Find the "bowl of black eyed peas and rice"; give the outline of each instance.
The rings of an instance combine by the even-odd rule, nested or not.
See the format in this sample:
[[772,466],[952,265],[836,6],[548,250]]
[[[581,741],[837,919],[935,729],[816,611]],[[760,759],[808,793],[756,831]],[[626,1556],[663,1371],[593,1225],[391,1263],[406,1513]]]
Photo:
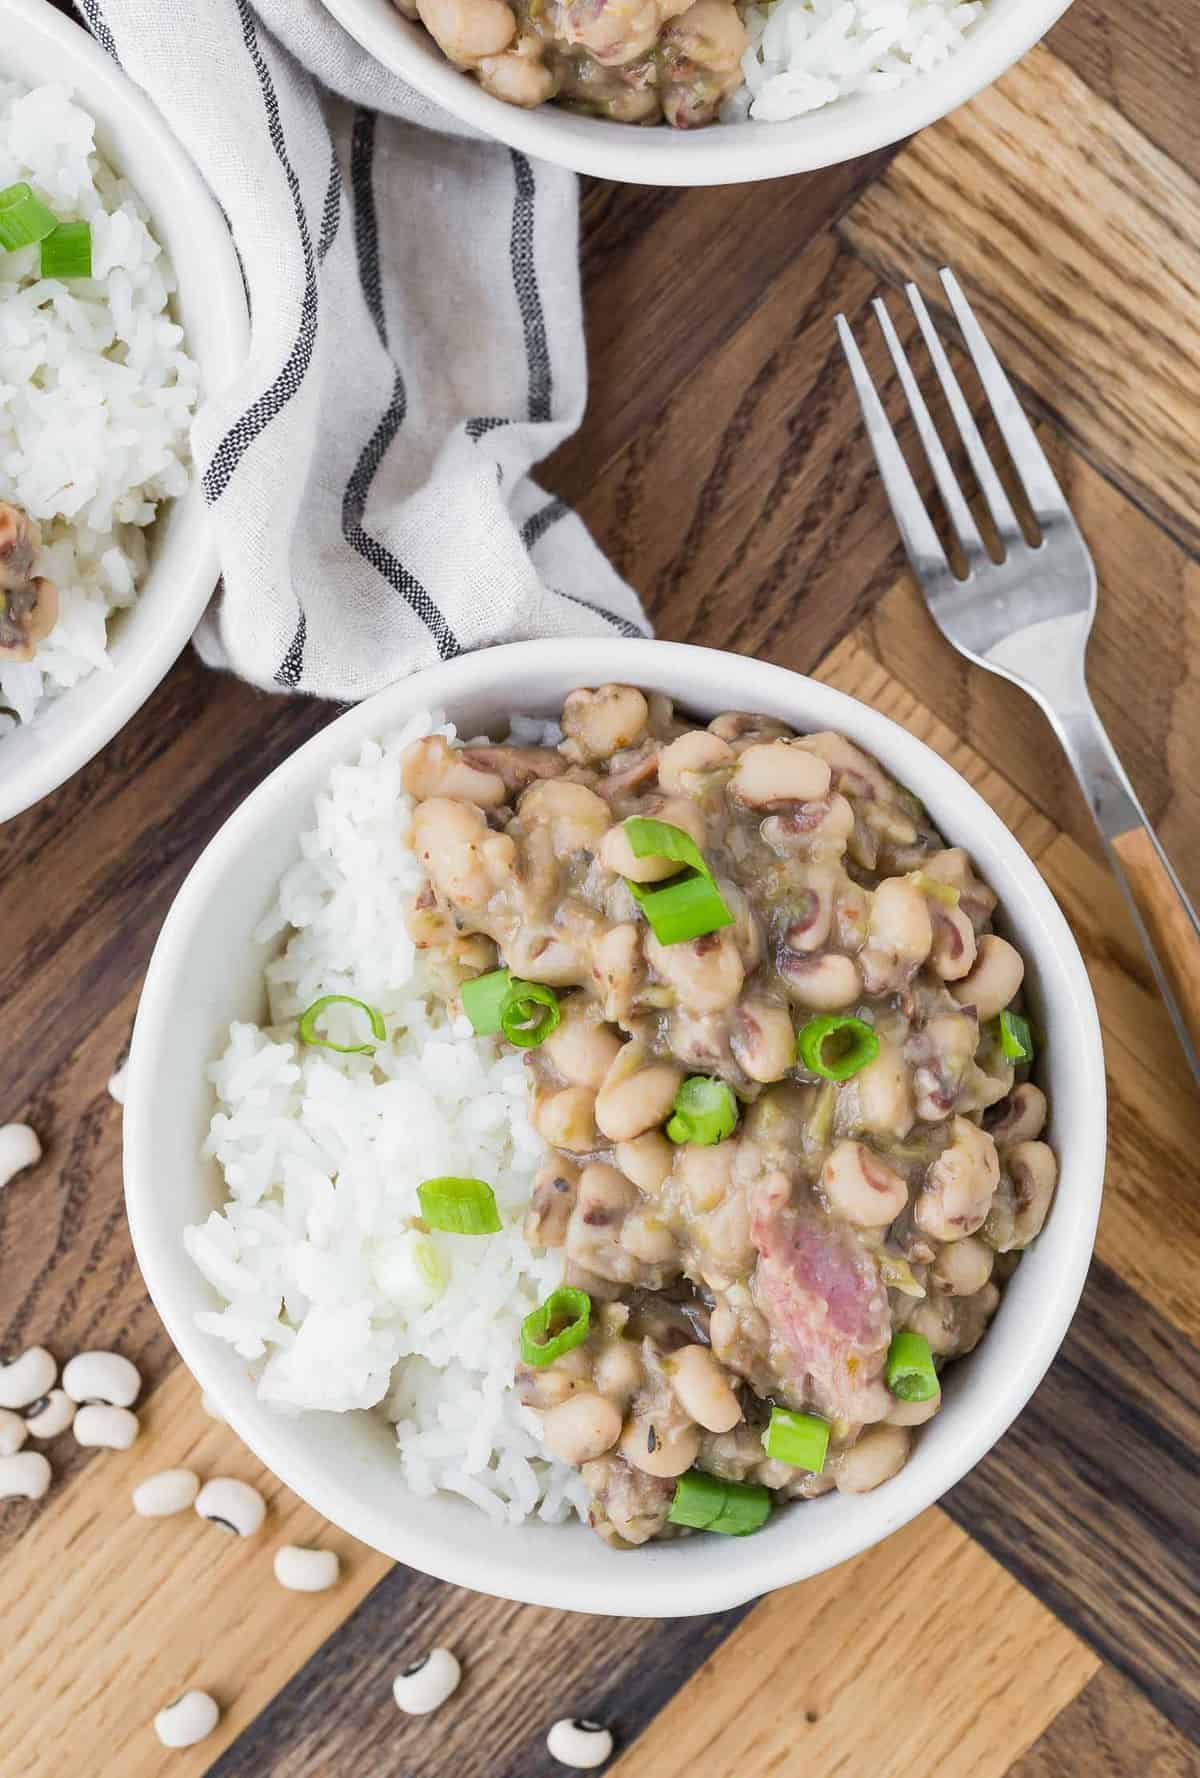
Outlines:
[[905,1523],[959,1479],[1006,1430],[1054,1357],[1082,1289],[1098,1214],[1104,1159],[1104,1074],[1095,1006],[1075,942],[1036,868],[978,793],[916,738],[855,699],[767,664],[675,643],[591,643],[583,685],[576,644],[524,643],[440,665],[347,714],[270,776],[223,827],[178,894],[152,959],[135,1030],[124,1119],[130,1224],[149,1289],[184,1359],[250,1446],[289,1486],[362,1541],[455,1584],[560,1608],[662,1616],[721,1609],[844,1561]]

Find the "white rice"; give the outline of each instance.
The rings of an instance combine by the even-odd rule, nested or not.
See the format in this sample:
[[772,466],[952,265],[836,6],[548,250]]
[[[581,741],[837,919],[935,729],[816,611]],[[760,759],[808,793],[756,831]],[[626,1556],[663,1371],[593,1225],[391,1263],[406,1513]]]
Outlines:
[[40,524],[44,542],[34,570],[56,583],[60,619],[29,663],[0,662],[0,702],[28,721],[43,700],[107,664],[107,621],[113,610],[133,603],[147,557],[145,531],[163,500],[182,494],[188,484],[188,433],[197,393],[197,367],[182,348],[183,332],[168,312],[175,279],[136,192],[93,149],[93,121],[61,85],[27,90],[0,79],[0,188],[26,181],[60,220],[87,220],[92,228],[93,277],[89,280],[42,280],[39,245],[0,254],[0,499],[19,504]]
[[724,120],[785,121],[820,108],[848,95],[885,93],[940,65],[961,46],[965,33],[984,10],[984,0],[771,0],[770,4],[747,7],[743,13],[751,41],[742,62],[746,82],[723,109]]
[[[399,760],[404,747],[436,725],[425,715],[383,744],[366,744],[357,765],[335,768],[261,938],[287,934],[286,947],[266,971],[271,1028],[235,1023],[224,1055],[210,1070],[218,1101],[207,1146],[223,1170],[229,1202],[184,1236],[189,1254],[227,1305],[198,1319],[257,1369],[260,1398],[285,1411],[367,1409],[383,1404],[397,1426],[402,1473],[415,1492],[451,1489],[500,1520],[560,1519],[587,1500],[576,1471],[544,1457],[535,1416],[518,1403],[513,1387],[521,1321],[562,1279],[560,1253],[532,1254],[520,1229],[533,1178],[547,1151],[528,1121],[525,1073],[520,1054],[447,1018],[430,990],[426,964],[407,936],[403,914],[424,875],[404,840],[410,802],[400,788]],[[505,1227],[494,1237],[422,1235],[412,1230],[420,1181],[443,1174],[484,1178],[493,1186]],[[372,1056],[344,1056],[295,1041],[295,1019],[307,1005],[329,993],[349,993],[382,1011],[390,1037]],[[353,1008],[334,1007],[322,1018],[325,1033],[342,1044],[362,1042],[364,1018]],[[517,724],[517,739],[542,740],[544,724]]]

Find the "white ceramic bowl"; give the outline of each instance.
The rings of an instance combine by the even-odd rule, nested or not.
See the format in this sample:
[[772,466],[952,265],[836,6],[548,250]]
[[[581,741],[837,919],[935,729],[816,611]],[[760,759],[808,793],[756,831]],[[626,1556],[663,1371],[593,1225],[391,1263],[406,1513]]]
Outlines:
[[523,152],[594,176],[650,185],[707,186],[762,180],[844,162],[886,146],[941,118],[1000,76],[1049,30],[1071,0],[990,0],[988,12],[973,25],[961,49],[939,67],[892,92],[855,96],[784,124],[744,122],[691,131],[625,125],[577,114],[551,103],[528,111],[497,100],[448,62],[423,27],[402,17],[391,0],[324,0],[327,7],[353,37],[383,65],[459,119]]
[[[62,83],[95,120],[98,150],[135,186],[151,213],[154,231],[171,258],[178,279],[177,316],[185,331],[187,349],[200,367],[202,394],[227,384],[244,362],[248,332],[243,286],[225,221],[197,171],[154,107],[86,33],[42,0],[0,0],[0,73],[27,86]],[[0,738],[0,821],[10,818],[55,789],[103,747],[156,687],[188,641],[216,584],[218,567],[198,477],[185,495],[164,508],[151,531],[151,560],[133,607],[112,617],[109,626],[109,670],[97,670],[40,710],[33,721]]]
[[[127,1208],[137,1254],[153,1300],[185,1362],[243,1439],[285,1483],[348,1533],[424,1572],[485,1592],[561,1608],[662,1617],[726,1608],[844,1561],[903,1525],[955,1483],[999,1438],[1035,1388],[1058,1348],[1080,1295],[1093,1244],[1103,1173],[1105,1077],[1097,1016],[1085,969],[1070,931],[1038,872],[996,815],[958,774],[915,738],[863,704],[821,684],[748,658],[670,643],[590,640],[522,643],[471,654],[418,675],[339,718],[267,778],[225,824],[190,873],[165,921],[146,979],[135,1027],[124,1117]],[[414,1497],[403,1486],[390,1430],[374,1415],[280,1417],[260,1404],[244,1364],[223,1344],[197,1331],[193,1317],[216,1300],[183,1251],[181,1231],[222,1201],[218,1169],[199,1157],[213,1104],[205,1066],[224,1046],[230,1021],[262,1018],[265,948],[253,940],[330,768],[425,707],[443,707],[467,734],[499,726],[510,710],[556,715],[569,688],[608,679],[662,689],[702,718],[732,707],[770,713],[804,729],[837,728],[871,751],[924,801],[949,842],[964,844],[1000,898],[1004,925],[1021,948],[1038,1023],[1049,1035],[1042,1062],[1063,1172],[1051,1218],[1013,1277],[992,1328],[976,1353],[949,1370],[944,1411],[919,1433],[912,1458],[898,1477],[866,1497],[831,1495],[778,1512],[763,1531],[744,1541],[705,1536],[616,1553],[579,1524],[499,1529],[461,1499]]]

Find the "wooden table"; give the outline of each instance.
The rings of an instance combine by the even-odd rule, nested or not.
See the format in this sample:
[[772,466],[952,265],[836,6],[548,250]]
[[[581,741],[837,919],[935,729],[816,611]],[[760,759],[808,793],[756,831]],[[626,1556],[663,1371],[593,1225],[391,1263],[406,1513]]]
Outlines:
[[[952,262],[1034,408],[1097,561],[1103,590],[1090,670],[1102,713],[1193,894],[1200,890],[1200,346],[1200,119],[1195,92],[1200,0],[1079,0],[1045,44],[978,100],[894,153],[811,177],[719,191],[663,192],[592,185],[585,193],[585,270],[593,391],[586,425],[546,473],[645,597],[661,634],[753,653],[832,680],[905,721],[981,785],[1038,861],[1085,947],[1106,1028],[1112,1115],[1107,1196],[1091,1283],[1060,1358],[1018,1425],[942,1505],[852,1565],[738,1612],[677,1623],[585,1620],[478,1598],[397,1568],[336,1536],[348,1577],[336,1592],[303,1600],[273,1586],[262,1546],[216,1547],[198,1524],[145,1527],[128,1512],[129,1478],[175,1460],[257,1477],[257,1462],[203,1413],[146,1298],[129,1245],[121,1201],[120,1114],[105,1085],[126,1044],[141,976],[162,917],[192,859],[246,792],[332,714],[326,706],[263,696],[186,658],[102,757],[36,810],[0,829],[3,949],[0,1121],[29,1118],[47,1143],[45,1163],[0,1195],[0,1317],[4,1347],[115,1345],[136,1357],[149,1381],[144,1436],[129,1456],[55,1448],[56,1486],[40,1510],[3,1510],[0,1772],[6,1778],[220,1773],[221,1778],[550,1778],[543,1734],[555,1715],[588,1712],[617,1727],[620,1778],[1062,1778],[1200,1773],[1200,1189],[1200,1111],[1075,789],[1042,718],[1011,688],[967,670],[940,642],[907,578],[831,328],[842,308],[884,365],[866,310],[877,289]],[[468,1677],[453,1706],[423,1726],[398,1717],[388,1689],[396,1667],[437,1640],[460,1651]],[[190,1753],[163,1753],[146,1728],[156,1708],[192,1682],[213,1690],[227,1708],[218,1735]],[[304,1540],[321,1529],[310,1512],[272,1482],[272,1541]]]

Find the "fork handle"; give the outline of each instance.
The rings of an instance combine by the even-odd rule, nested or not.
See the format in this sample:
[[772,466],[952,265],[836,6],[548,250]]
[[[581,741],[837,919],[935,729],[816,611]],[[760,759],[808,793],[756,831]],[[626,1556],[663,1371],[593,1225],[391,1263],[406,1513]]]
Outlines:
[[1200,1084],[1200,921],[1131,784],[1090,699],[1083,699],[1069,714],[1051,713],[1094,817],[1193,1075]]

